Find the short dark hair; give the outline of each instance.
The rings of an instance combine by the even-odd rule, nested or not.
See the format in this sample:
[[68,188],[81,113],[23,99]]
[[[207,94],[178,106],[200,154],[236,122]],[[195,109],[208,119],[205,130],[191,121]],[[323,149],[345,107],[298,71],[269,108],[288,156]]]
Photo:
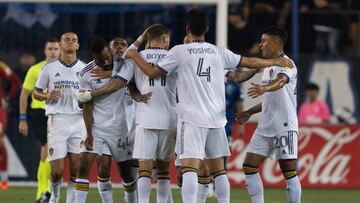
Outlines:
[[50,43],[59,43],[60,42],[58,38],[54,37],[49,37],[51,38],[47,38],[45,42],[45,48],[47,44]]
[[164,34],[169,34],[169,31],[164,25],[160,24],[155,24],[151,26],[147,31],[147,40],[153,40],[159,38]]
[[203,35],[205,33],[209,23],[206,14],[202,10],[195,8],[190,10],[189,10],[187,14],[187,25],[191,33],[197,36]]
[[284,44],[286,43],[288,36],[287,31],[284,29],[280,27],[274,26],[270,26],[266,28],[265,28],[262,33],[263,34],[267,34],[272,36],[276,36],[280,38]]
[[305,88],[305,90],[314,90],[319,91],[320,90],[319,86],[315,83],[308,83]]
[[96,35],[92,35],[88,41],[88,50],[90,54],[90,55],[94,53],[96,54],[100,54],[104,49],[104,48],[108,46],[107,42],[103,39],[100,37]]

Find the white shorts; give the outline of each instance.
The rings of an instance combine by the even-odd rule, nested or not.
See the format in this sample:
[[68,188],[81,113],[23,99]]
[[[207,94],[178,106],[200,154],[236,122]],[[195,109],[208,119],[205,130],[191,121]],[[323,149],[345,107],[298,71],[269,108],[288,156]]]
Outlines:
[[137,159],[144,160],[154,159],[168,161],[170,160],[174,152],[175,142],[175,130],[166,130],[148,129],[144,128],[139,125],[136,125],[135,136],[134,150],[133,157]]
[[133,138],[129,137],[127,132],[124,132],[117,135],[106,135],[103,133],[98,132],[95,130],[93,130],[93,150],[91,151],[87,150],[84,144],[81,145],[81,152],[85,152],[94,153],[100,156],[103,155],[109,155],[117,162],[122,162],[127,161],[132,159],[133,146],[134,142]]
[[273,137],[267,137],[256,134],[253,135],[251,139],[249,148],[248,152],[268,157],[274,154],[277,160],[284,159],[297,159],[298,153],[298,135],[296,131],[285,131]]
[[178,127],[177,135],[178,149],[177,154],[180,160],[188,158],[207,159],[213,159],[222,157],[226,157],[230,155],[229,145],[226,134],[225,128],[208,128],[198,127],[188,123],[182,122]]
[[48,126],[48,157],[49,161],[60,159],[67,157],[67,153],[71,153],[80,154],[80,149],[81,141],[85,138],[86,134],[85,124],[83,119],[83,115],[49,115],[47,124]]

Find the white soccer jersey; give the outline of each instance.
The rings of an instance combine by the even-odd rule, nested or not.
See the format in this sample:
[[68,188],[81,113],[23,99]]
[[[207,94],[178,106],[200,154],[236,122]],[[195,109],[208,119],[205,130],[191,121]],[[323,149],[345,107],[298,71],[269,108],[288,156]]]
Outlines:
[[[128,81],[135,77],[135,82],[137,87],[141,94],[145,94],[151,92],[153,93],[151,98],[146,103],[142,102],[137,103],[136,108],[136,115],[135,120],[137,124],[147,129],[156,129],[167,130],[176,128],[177,118],[175,109],[176,97],[176,73],[167,75],[165,74],[159,78],[155,79],[151,79],[144,73],[140,69],[133,60],[128,60],[125,65],[120,71],[118,75]],[[142,51],[139,54],[149,63],[154,65],[161,59],[165,57],[168,52],[167,50],[150,48]]]
[[188,122],[199,127],[210,128],[217,128],[224,127],[226,123],[225,110],[224,68],[235,68],[240,62],[241,56],[233,53],[227,49],[204,42],[195,42],[188,44],[178,45],[172,48],[166,57],[156,64],[170,74],[174,72],[178,73],[177,82],[177,86],[179,101],[179,111],[178,118],[182,122]]
[[[255,133],[260,135],[269,137],[273,137],[282,132],[287,131],[294,131],[298,132],[297,104],[296,96],[297,94],[297,67],[290,68],[286,68],[277,66],[272,66],[264,69],[262,78],[262,82],[265,86],[270,83],[277,78],[278,74],[283,74],[289,78],[289,82],[283,86],[283,88],[273,92],[267,92],[263,95],[262,100],[262,114],[260,119]],[[287,58],[287,56],[283,56]]]
[[[125,89],[123,88],[110,94],[98,97],[93,99],[93,130],[103,135],[116,135],[122,132],[127,132],[126,116],[123,102],[125,95]],[[96,79],[92,78],[90,72],[92,69],[97,67],[94,60],[86,65],[86,66],[78,75],[80,82],[80,88],[84,90],[94,90],[99,89],[109,84],[112,78]],[[114,62],[114,67],[116,67],[116,62]]]
[[56,89],[61,90],[61,98],[56,101],[53,100],[47,101],[46,111],[46,115],[55,114],[82,114],[82,111],[79,107],[77,99],[76,94],[79,90],[79,80],[77,76],[77,72],[81,71],[84,67],[85,63],[77,59],[73,64],[67,65],[60,59],[47,63],[42,69],[39,77],[36,83],[36,88],[45,89],[49,92]]

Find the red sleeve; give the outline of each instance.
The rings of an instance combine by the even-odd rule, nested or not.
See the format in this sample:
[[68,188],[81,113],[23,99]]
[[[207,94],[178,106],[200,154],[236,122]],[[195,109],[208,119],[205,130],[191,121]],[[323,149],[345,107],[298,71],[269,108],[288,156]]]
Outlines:
[[4,68],[0,68],[0,77],[2,77],[4,79],[9,81],[10,83],[10,89],[8,93],[9,99],[13,99],[16,95],[17,94],[21,87],[21,83],[20,79],[11,69],[7,67],[2,67]]

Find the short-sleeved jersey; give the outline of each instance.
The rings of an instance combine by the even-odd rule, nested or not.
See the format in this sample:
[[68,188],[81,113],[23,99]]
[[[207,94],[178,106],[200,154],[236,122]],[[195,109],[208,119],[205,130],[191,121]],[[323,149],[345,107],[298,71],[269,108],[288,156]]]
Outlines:
[[76,96],[79,90],[79,80],[77,76],[77,72],[81,71],[85,66],[83,62],[77,59],[73,63],[68,65],[64,63],[60,58],[58,60],[48,63],[42,68],[40,75],[36,83],[36,88],[41,89],[48,89],[49,92],[53,90],[57,89],[61,91],[61,97],[58,101],[51,100],[46,102],[46,115],[55,114],[66,114],[64,115],[73,114],[82,114],[82,111],[79,106]]
[[[166,130],[175,128],[177,124],[177,118],[175,110],[176,96],[176,73],[167,75],[165,74],[160,77],[155,79],[151,79],[144,73],[141,70],[134,61],[128,60],[125,66],[120,71],[118,75],[123,78],[129,81],[134,77],[136,85],[141,94],[145,94],[151,92],[153,93],[151,98],[146,103],[142,102],[137,103],[136,108],[136,115],[135,119],[136,123],[145,128],[150,129],[159,129]],[[150,64],[155,65],[160,60],[165,57],[168,51],[163,49],[152,48],[141,51],[139,54]]]
[[[23,88],[31,92],[35,89],[36,82],[39,76],[42,69],[46,63],[46,61],[44,60],[30,67],[26,74],[23,84]],[[32,96],[31,108],[34,109],[46,109],[46,105],[45,101],[41,101],[37,100]]]
[[[272,66],[264,69],[262,78],[262,82],[265,86],[270,83],[277,78],[279,74],[283,74],[288,77],[288,83],[284,85],[281,89],[273,92],[267,92],[263,95],[262,100],[262,114],[260,119],[255,133],[260,135],[269,137],[273,137],[282,132],[287,131],[294,131],[298,132],[297,104],[297,68],[287,68],[276,66]],[[287,58],[287,56],[283,56]]]
[[179,45],[172,48],[166,57],[160,61],[157,65],[169,74],[173,72],[177,72],[177,86],[179,101],[179,112],[178,119],[182,122],[188,122],[196,126],[207,128],[217,128],[224,127],[226,123],[225,112],[225,106],[224,69],[236,67],[240,63],[241,56],[234,53],[224,48],[220,47],[204,42],[195,42],[187,44]]
[[[112,93],[98,97],[93,99],[93,130],[104,135],[115,135],[121,132],[127,131],[126,115],[123,102],[125,95],[125,89],[123,88]],[[80,81],[80,89],[85,90],[93,90],[100,89],[110,83],[111,78],[97,79],[92,78],[90,72],[93,69],[97,67],[95,61],[90,61],[83,70],[79,72],[78,76]],[[116,63],[114,60],[114,66]],[[115,69],[112,71],[116,71]]]

